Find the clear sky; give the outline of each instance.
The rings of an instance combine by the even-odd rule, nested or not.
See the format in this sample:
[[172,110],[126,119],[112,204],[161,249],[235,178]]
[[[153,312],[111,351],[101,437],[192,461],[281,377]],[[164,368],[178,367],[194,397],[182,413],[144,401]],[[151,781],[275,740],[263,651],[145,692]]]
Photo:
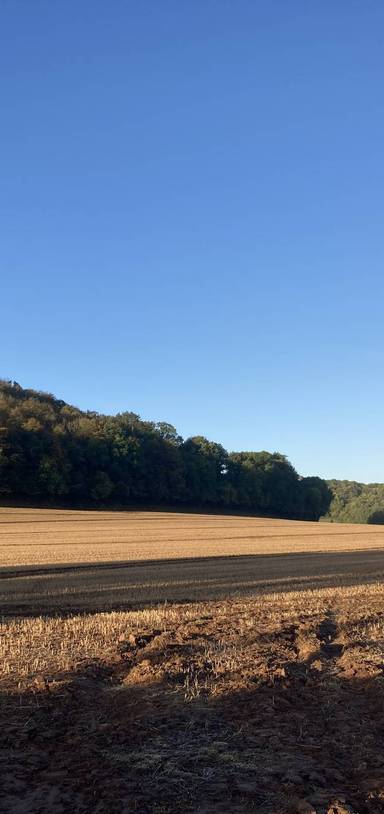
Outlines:
[[383,376],[384,326],[384,162],[384,5],[382,1],[233,0],[67,0],[2,0],[0,7],[0,229],[1,308],[0,331],[0,375],[49,392],[83,408],[109,412],[132,410],[147,419],[170,421],[182,435],[203,434],[231,449],[283,451],[302,474],[384,481]]

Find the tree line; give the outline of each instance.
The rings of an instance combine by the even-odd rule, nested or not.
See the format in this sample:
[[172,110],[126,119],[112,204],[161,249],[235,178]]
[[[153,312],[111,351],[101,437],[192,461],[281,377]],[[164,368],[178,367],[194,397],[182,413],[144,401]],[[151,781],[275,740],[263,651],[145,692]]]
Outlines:
[[384,524],[384,484],[377,483],[365,484],[354,481],[340,480],[329,480],[328,485],[332,493],[332,500],[327,514],[324,519],[333,522],[367,523],[372,524]]
[[125,412],[112,416],[81,410],[49,394],[23,388],[14,381],[0,381],[0,495],[2,502],[26,501],[37,505],[106,506],[165,506],[234,510],[280,517],[317,520],[328,511],[332,495],[325,481],[317,477],[300,477],[285,456],[276,452],[227,452],[222,445],[199,435],[183,440],[172,425],[164,422],[143,421],[135,413]]

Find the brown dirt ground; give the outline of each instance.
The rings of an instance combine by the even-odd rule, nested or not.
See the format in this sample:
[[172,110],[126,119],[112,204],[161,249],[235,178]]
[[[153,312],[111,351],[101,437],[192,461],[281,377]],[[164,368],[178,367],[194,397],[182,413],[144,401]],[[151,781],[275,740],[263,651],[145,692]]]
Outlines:
[[[4,669],[1,698],[1,789],[3,814],[178,814],[182,812],[229,814],[312,814],[384,814],[384,588],[383,584],[255,597],[159,608],[150,612],[103,614],[69,620],[57,619],[5,620],[2,634],[7,636],[9,655],[19,651],[20,670]],[[61,648],[58,633],[65,624],[66,635]],[[25,643],[28,632],[30,646],[17,650],[19,640]],[[64,649],[73,660],[66,663]]]

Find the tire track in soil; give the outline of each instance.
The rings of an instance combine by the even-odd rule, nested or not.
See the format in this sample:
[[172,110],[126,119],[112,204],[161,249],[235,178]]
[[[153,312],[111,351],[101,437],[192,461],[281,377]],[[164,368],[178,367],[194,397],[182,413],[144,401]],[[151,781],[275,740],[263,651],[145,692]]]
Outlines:
[[330,660],[334,660],[340,657],[343,651],[343,644],[339,643],[335,641],[339,634],[339,631],[334,616],[331,610],[318,626],[316,631],[316,635],[320,643],[319,654],[324,658]]

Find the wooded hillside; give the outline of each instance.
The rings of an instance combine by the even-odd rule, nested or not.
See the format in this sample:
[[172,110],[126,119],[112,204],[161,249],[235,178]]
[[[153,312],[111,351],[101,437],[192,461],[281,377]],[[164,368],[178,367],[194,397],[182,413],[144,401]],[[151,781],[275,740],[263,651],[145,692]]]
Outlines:
[[80,410],[49,394],[23,388],[15,382],[0,381],[0,496],[3,503],[8,499],[33,502],[37,505],[50,504],[93,506],[149,506],[172,505],[234,509],[289,518],[319,519],[329,508],[331,493],[326,483],[319,478],[301,478],[284,455],[276,452],[227,452],[222,445],[199,436],[183,440],[172,425],[167,423],[142,421],[137,414],[126,412],[111,416]]

